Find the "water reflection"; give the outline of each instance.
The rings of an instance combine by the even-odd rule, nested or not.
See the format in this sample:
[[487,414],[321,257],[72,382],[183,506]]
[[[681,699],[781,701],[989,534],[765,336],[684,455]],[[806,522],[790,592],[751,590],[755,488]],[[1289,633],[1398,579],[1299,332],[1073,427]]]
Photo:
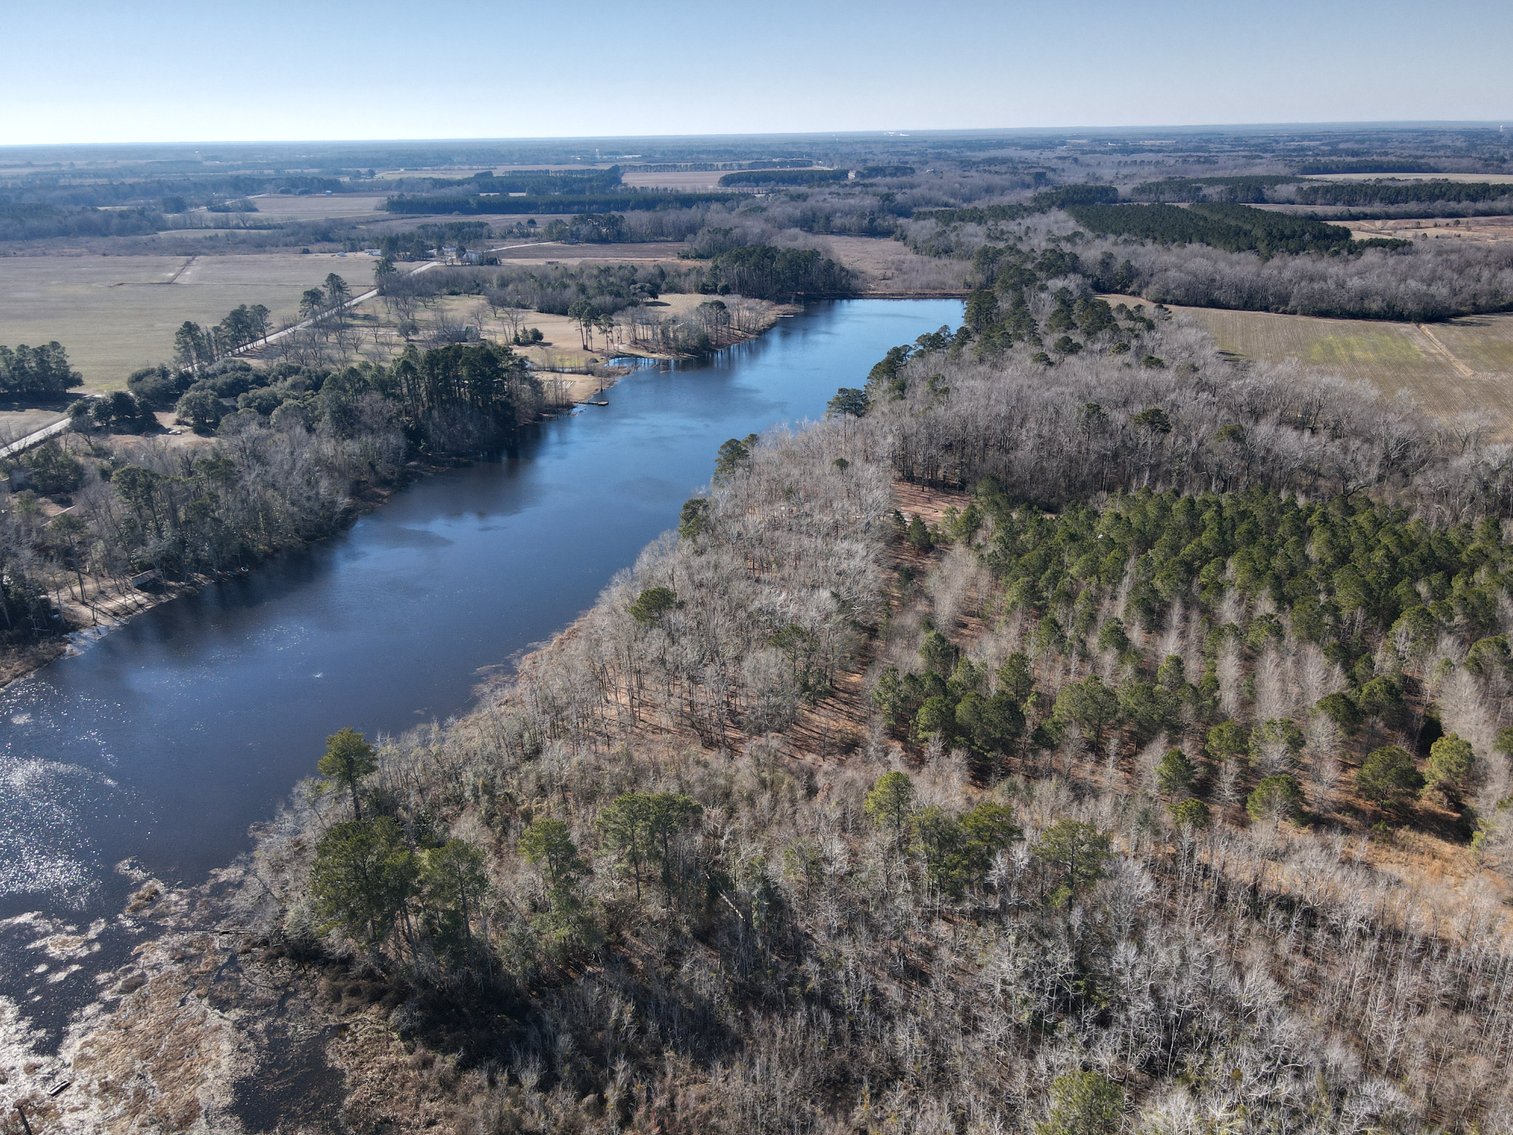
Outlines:
[[[499,459],[421,480],[333,540],[158,608],[0,694],[0,920],[31,912],[74,919],[117,912],[136,882],[115,866],[128,858],[164,880],[198,880],[246,848],[248,825],[267,817],[298,779],[310,773],[327,734],[348,724],[370,733],[395,731],[464,710],[481,675],[568,623],[647,542],[675,523],[682,500],[707,480],[719,442],[782,422],[818,417],[838,385],[858,385],[887,348],[961,317],[957,301],[845,301],[816,307],[753,342],[701,363],[640,369],[608,391],[609,406],[543,424]],[[1,929],[0,995],[31,989]]]

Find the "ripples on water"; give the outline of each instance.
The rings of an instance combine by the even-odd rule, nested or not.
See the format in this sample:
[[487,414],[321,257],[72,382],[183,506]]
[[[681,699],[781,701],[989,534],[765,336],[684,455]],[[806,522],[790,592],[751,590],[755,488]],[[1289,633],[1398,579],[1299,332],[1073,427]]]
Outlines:
[[[62,908],[84,910],[99,897],[103,864],[92,831],[103,812],[119,809],[120,784],[110,770],[118,763],[105,738],[105,726],[112,714],[120,712],[120,705],[84,698],[60,705],[48,698],[37,682],[25,679],[0,692],[0,714],[10,725],[0,738],[0,900],[16,895],[46,894]],[[41,755],[61,742],[80,758],[71,762]]]

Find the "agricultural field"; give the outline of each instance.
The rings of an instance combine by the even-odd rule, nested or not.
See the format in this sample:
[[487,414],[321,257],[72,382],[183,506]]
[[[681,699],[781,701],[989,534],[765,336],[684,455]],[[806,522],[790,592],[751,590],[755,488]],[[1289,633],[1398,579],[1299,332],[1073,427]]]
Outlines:
[[622,174],[622,185],[631,188],[652,188],[682,191],[702,191],[720,189],[719,181],[724,175],[735,171],[727,169],[697,171],[646,171],[626,172]]
[[186,320],[213,324],[242,303],[268,306],[274,327],[293,320],[301,294],[335,271],[357,292],[372,284],[373,260],[360,255],[288,253],[212,256],[36,256],[0,257],[0,344],[61,342],[91,390],[121,388],[132,370],[171,359],[175,331]]
[[428,177],[458,179],[466,179],[482,173],[504,174],[523,171],[574,171],[609,168],[612,162],[535,163],[506,163],[489,166],[474,165],[453,166],[402,167],[376,170],[374,180],[389,181]]
[[258,211],[254,216],[279,223],[372,217],[382,215],[386,194],[289,195],[267,194],[251,197]]
[[1368,382],[1386,397],[1407,396],[1433,414],[1448,417],[1467,413],[1488,415],[1499,438],[1513,441],[1513,314],[1468,316],[1437,324],[1392,323],[1174,306],[1172,312],[1197,320],[1211,333],[1222,350],[1251,359],[1273,362],[1291,361],[1352,380]]
[[686,246],[678,241],[610,244],[568,244],[558,241],[546,241],[537,243],[511,245],[491,250],[502,263],[531,263],[578,264],[584,263],[609,264],[614,263],[681,262],[680,254]]

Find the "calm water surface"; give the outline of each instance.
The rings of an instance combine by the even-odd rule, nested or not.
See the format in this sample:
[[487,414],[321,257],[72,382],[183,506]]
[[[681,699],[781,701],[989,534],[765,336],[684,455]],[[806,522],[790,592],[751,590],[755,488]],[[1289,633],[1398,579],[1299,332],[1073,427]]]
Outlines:
[[197,882],[248,847],[247,826],[268,817],[321,754],[325,736],[343,726],[384,734],[465,711],[481,678],[571,621],[654,536],[675,525],[680,504],[708,479],[719,442],[780,423],[817,418],[839,385],[859,385],[887,348],[962,318],[959,301],[852,300],[820,305],[708,363],[639,371],[608,391],[609,405],[543,425],[503,460],[424,479],[325,544],[148,612],[79,653],[0,693],[0,921],[0,995],[28,1004],[40,1018],[85,999],[89,965],[74,976],[37,954],[38,916],[79,925],[117,913],[136,882],[116,866],[126,861],[167,882]]

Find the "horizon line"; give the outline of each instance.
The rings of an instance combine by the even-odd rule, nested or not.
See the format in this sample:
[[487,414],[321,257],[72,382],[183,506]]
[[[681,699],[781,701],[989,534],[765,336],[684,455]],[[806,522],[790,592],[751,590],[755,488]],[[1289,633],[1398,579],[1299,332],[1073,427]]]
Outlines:
[[0,142],[0,150],[42,150],[75,147],[218,146],[255,145],[348,145],[495,144],[506,143],[707,140],[785,138],[802,139],[960,135],[980,136],[1085,133],[1122,133],[1154,131],[1197,131],[1310,129],[1317,130],[1417,128],[1502,129],[1512,119],[1406,119],[1163,123],[1112,125],[1083,124],[1003,127],[960,127],[829,129],[797,131],[746,131],[731,133],[690,133],[473,136],[302,138],[277,137],[204,139],[71,140],[55,142]]

